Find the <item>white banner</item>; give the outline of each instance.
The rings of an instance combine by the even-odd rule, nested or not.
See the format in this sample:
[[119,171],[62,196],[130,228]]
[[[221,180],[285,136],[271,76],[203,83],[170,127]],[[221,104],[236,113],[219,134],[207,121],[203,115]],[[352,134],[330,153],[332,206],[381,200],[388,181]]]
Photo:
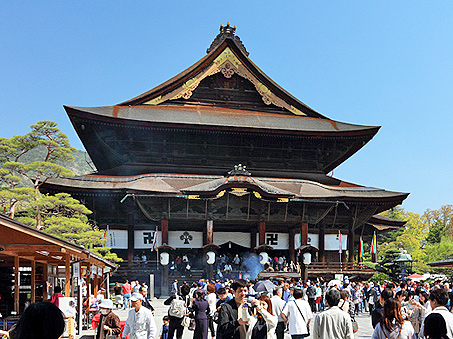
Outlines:
[[105,246],[114,249],[127,249],[128,247],[128,235],[127,230],[108,230],[107,233]]
[[189,231],[169,231],[168,236],[169,246],[176,248],[201,248],[203,245],[203,232]]
[[[338,251],[340,246],[339,242],[339,238],[338,234],[325,234],[325,251]],[[308,233],[308,244],[317,247],[319,250],[319,234]],[[342,234],[342,249],[345,250],[347,249],[347,234]],[[295,234],[295,248],[300,247],[300,234]]]
[[213,235],[213,243],[216,245],[220,245],[227,243],[231,241],[231,242],[244,247],[249,248],[250,248],[251,244],[251,235],[250,233],[240,232],[214,232]]
[[[308,233],[308,238],[307,240],[308,244],[313,246],[319,249],[319,234],[317,233]],[[300,238],[300,233],[298,233],[296,234],[295,235],[294,241],[295,245],[295,249],[299,248],[301,243]]]
[[[289,248],[289,234],[287,233],[270,233],[266,232],[265,235],[265,240],[264,244],[271,246],[276,250],[288,250]],[[257,233],[256,236],[256,243],[259,244],[259,233]]]
[[152,249],[153,247],[154,237],[156,237],[156,247],[160,246],[162,237],[161,236],[161,231],[149,230],[141,230],[137,231],[137,229],[134,233],[134,248],[137,249]]
[[[325,237],[325,250],[330,251],[339,251],[340,246],[339,237],[338,233],[336,234],[326,234]],[[347,234],[342,234],[342,250],[347,250]]]

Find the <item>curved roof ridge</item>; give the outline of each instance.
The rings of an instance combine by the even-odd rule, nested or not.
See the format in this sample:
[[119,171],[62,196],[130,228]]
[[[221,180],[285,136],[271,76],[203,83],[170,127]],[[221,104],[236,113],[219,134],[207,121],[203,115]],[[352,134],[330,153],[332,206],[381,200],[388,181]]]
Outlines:
[[205,56],[175,76],[161,84],[133,98],[117,104],[116,106],[133,106],[141,104],[145,101],[154,99],[165,93],[169,92],[176,87],[182,84],[189,79],[207,70],[207,66],[213,63],[215,58],[219,56],[226,48],[230,48],[238,58],[245,62],[245,66],[251,73],[265,81],[267,86],[273,87],[272,92],[277,91],[276,97],[286,97],[286,101],[289,99],[291,105],[299,109],[305,114],[324,119],[331,120],[307,105],[292,95],[273,80],[257,66],[253,63],[247,55],[236,43],[232,37],[226,37],[221,43],[216,46]]

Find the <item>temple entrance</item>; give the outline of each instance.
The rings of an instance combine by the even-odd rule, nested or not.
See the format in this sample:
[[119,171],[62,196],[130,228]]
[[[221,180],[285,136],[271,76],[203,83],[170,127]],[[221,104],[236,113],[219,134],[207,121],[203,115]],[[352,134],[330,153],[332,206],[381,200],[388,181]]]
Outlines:
[[230,241],[229,242],[222,244],[218,250],[218,256],[215,269],[215,275],[217,279],[227,278],[231,279],[235,279],[240,277],[248,279],[255,279],[259,272],[264,268],[259,262],[259,256],[251,249],[237,244]]

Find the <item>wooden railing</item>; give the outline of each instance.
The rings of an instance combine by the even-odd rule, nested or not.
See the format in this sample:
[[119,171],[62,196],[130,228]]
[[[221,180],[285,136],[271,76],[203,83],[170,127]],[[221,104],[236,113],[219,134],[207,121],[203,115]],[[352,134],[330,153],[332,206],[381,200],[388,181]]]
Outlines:
[[308,269],[327,270],[357,270],[368,271],[372,270],[372,269],[360,263],[340,262],[314,262],[316,263],[311,263],[308,267]]

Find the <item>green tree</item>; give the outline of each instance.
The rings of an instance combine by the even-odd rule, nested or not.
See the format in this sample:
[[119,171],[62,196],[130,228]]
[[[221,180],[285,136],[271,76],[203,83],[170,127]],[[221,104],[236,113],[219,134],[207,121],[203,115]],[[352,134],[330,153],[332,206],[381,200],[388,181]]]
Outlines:
[[440,243],[442,239],[442,238],[447,236],[447,233],[445,225],[437,221],[432,225],[430,226],[428,235],[426,238],[426,242],[429,244],[433,244]]
[[[4,138],[0,138],[0,180],[4,184],[0,194],[4,209],[6,206],[5,202],[9,201],[8,212],[9,216],[14,218],[17,203],[24,200],[18,198],[16,194],[25,193],[16,188],[23,186],[33,187],[36,195],[39,195],[39,187],[51,178],[66,177],[72,176],[72,172],[56,162],[63,161],[71,161],[75,158],[70,154],[76,150],[70,146],[66,135],[61,132],[53,121],[41,121],[31,126],[31,131],[23,136],[15,136],[10,139]],[[45,150],[42,159],[27,163],[21,161],[22,157],[30,151],[42,146]],[[39,222],[37,227],[40,228]]]
[[[92,212],[77,200],[66,193],[61,193],[54,195],[42,195],[38,189],[50,178],[67,177],[72,176],[72,172],[64,167],[61,163],[73,161],[72,153],[76,150],[71,147],[67,138],[56,126],[56,122],[48,121],[41,121],[31,127],[31,131],[23,136],[15,136],[10,139],[0,138],[0,207],[13,218],[63,239],[85,247],[113,261],[122,261],[108,248],[104,247],[105,240],[101,231],[89,221],[88,216]],[[23,161],[25,155],[38,149],[43,151],[35,152],[41,157],[32,161]]]
[[[390,248],[383,253],[383,257],[378,266],[376,266],[376,270],[384,273],[396,281],[400,279],[400,275],[401,269],[398,263],[395,262],[398,256],[402,252],[398,249]],[[408,274],[411,274],[408,272],[407,270]]]

